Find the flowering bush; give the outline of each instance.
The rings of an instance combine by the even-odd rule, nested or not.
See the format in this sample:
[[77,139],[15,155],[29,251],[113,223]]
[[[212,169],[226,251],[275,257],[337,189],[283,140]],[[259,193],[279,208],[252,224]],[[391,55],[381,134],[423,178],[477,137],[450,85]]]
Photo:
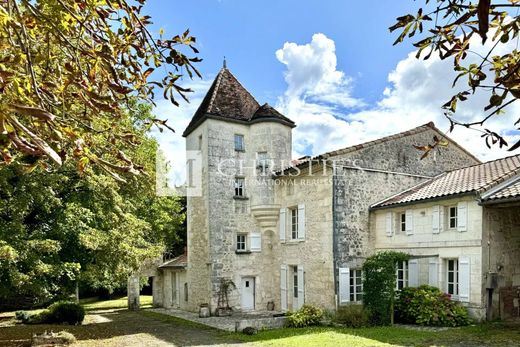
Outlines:
[[418,287],[410,287],[404,288],[398,293],[398,297],[395,303],[396,320],[403,323],[408,323],[433,326],[459,326],[468,325],[470,322],[466,308],[462,306],[459,302],[452,301],[450,295],[441,292],[438,288],[426,285]]
[[294,327],[298,328],[310,326],[315,325],[319,325],[323,316],[323,310],[315,306],[309,305],[304,305],[298,310],[293,312],[289,312],[287,316],[287,325],[290,327]]

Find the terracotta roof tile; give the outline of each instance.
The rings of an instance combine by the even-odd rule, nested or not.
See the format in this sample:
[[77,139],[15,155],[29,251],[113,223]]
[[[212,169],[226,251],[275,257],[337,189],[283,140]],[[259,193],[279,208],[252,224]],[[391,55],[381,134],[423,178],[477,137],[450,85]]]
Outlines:
[[[222,68],[218,74],[203,100],[183,134],[184,137],[190,133],[207,118],[214,118],[242,122],[248,122],[252,121],[256,113],[261,110],[261,113],[257,116],[256,121],[271,120],[278,120],[290,126],[295,127],[294,122],[281,114],[267,104],[261,107],[252,95],[245,89],[231,72],[226,68]],[[269,115],[269,117],[264,116]]]
[[160,265],[159,268],[185,268],[187,265],[187,257],[186,253],[181,255],[173,259],[167,261]]
[[396,195],[380,202],[372,206],[374,208],[384,207],[394,205],[401,204],[430,199],[468,193],[480,194],[514,176],[520,172],[520,155],[508,157],[444,173],[434,178]]
[[520,198],[520,177],[515,177],[510,184],[506,184],[503,188],[499,189],[495,192],[487,196],[483,200],[487,202],[501,200],[511,199],[516,198]]

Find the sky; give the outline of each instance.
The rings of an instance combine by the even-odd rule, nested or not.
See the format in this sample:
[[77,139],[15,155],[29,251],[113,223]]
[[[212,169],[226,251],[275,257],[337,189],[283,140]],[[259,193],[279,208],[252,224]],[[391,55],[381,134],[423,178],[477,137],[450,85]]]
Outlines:
[[[388,30],[398,16],[416,12],[421,1],[404,0],[394,1],[368,0],[361,1],[317,0],[191,0],[154,0],[148,2],[144,11],[152,16],[154,23],[151,30],[157,33],[163,27],[166,36],[178,34],[189,28],[191,34],[197,38],[197,47],[203,60],[198,66],[203,79],[183,79],[181,83],[194,89],[190,103],[175,107],[165,100],[157,100],[156,116],[168,119],[177,132],[155,133],[163,150],[175,169],[181,167],[184,160],[184,140],[181,135],[222,65],[225,55],[228,68],[262,105],[266,101],[298,124],[293,131],[293,156],[314,155],[356,144],[409,129],[432,121],[444,132],[449,127],[440,107],[455,93],[450,87],[454,77],[452,61],[433,58],[426,61],[416,59],[411,40],[396,46],[391,45],[397,36]],[[487,148],[477,132],[459,128],[448,135],[483,161],[511,155],[505,150]],[[460,106],[457,115],[462,121],[481,119],[487,99],[486,95],[478,94]],[[513,144],[520,136],[508,132],[520,107],[514,105],[507,114],[491,122],[488,126],[501,133]],[[486,49],[476,40],[473,47],[477,52]],[[183,173],[180,168],[176,175],[182,180]],[[504,45],[500,50],[512,49],[510,45]]]

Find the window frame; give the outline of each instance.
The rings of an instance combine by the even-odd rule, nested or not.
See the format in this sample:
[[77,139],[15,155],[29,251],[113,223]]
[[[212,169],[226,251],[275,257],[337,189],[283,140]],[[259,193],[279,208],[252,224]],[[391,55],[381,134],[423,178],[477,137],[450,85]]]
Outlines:
[[288,208],[289,214],[289,224],[291,235],[291,240],[298,240],[299,236],[299,213],[298,206],[294,207],[292,207]]
[[245,197],[245,178],[243,177],[235,177],[234,184],[234,196],[237,197]]
[[[399,262],[397,263],[396,272],[396,290],[401,290],[404,288],[408,287],[409,275],[409,265],[408,260],[404,260],[406,261]],[[403,274],[402,279],[399,279],[399,275],[400,271]],[[400,288],[400,283],[402,283],[402,285]]]
[[[242,152],[246,151],[245,150],[244,134],[234,134],[234,147],[235,151]],[[238,146],[236,145],[240,144],[240,146]],[[238,140],[240,141],[237,141]]]
[[[458,225],[458,207],[456,206],[449,206],[447,215],[448,217],[448,228],[453,230],[457,229]],[[453,221],[454,221],[454,225],[453,227],[451,223]],[[454,215],[452,217],[452,211],[454,211]]]
[[399,215],[399,232],[405,233],[406,231],[406,212],[400,212]]
[[[236,235],[235,244],[235,248],[236,252],[248,252],[247,241],[248,238],[246,233],[237,233]],[[239,245],[242,245],[243,243],[243,248],[239,248]],[[239,238],[242,238],[243,236],[243,241],[239,240]]]
[[358,302],[356,303],[362,302],[363,298],[363,273],[362,269],[350,269],[349,274],[349,301],[352,302]]
[[292,266],[293,274],[293,298],[298,299],[298,266],[296,265],[294,266]]
[[[459,258],[451,258],[445,260],[446,278],[445,276],[446,282],[446,293],[450,295],[452,299],[458,300],[459,296],[459,288],[460,284],[459,269]],[[453,281],[450,281],[450,273],[453,273]],[[453,293],[450,293],[450,285],[454,286],[453,287]],[[450,263],[453,262],[453,270],[450,270]]]

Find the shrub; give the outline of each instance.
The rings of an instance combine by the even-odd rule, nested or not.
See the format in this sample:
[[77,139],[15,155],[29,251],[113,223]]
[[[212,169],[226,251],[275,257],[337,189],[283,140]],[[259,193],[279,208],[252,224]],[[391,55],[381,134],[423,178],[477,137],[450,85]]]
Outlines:
[[344,325],[348,327],[357,328],[365,327],[370,325],[370,316],[368,311],[361,305],[350,305],[339,307],[335,315],[334,320],[337,323]]
[[71,325],[81,324],[83,320],[85,315],[85,311],[83,307],[76,303],[68,301],[58,301],[49,306],[48,310],[49,312],[51,322],[56,323],[67,323]]
[[426,285],[415,288],[411,287],[403,288],[398,295],[395,307],[397,320],[404,323],[408,323],[433,326],[459,326],[468,325],[470,322],[466,308],[462,306],[459,302],[452,301],[450,295],[441,292],[438,288]]
[[297,328],[311,326],[315,325],[319,325],[323,316],[323,310],[315,306],[309,305],[303,305],[300,309],[294,312],[289,312],[287,319],[287,325],[290,327],[295,327]]
[[24,323],[26,323],[31,315],[30,314],[30,313],[26,311],[21,310],[15,312],[15,319],[20,321]]

